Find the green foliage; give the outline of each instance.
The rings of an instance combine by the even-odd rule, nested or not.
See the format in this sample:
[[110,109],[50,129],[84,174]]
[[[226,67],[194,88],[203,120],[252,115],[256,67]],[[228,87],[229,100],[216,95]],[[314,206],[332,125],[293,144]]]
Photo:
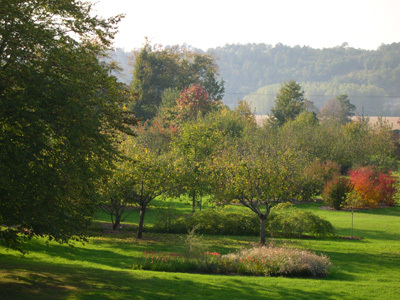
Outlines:
[[[288,139],[294,148],[298,149],[312,157],[316,157],[322,162],[331,161],[340,165],[343,174],[354,165],[373,165],[382,170],[388,170],[397,168],[396,157],[396,140],[390,126],[381,120],[375,124],[370,124],[368,118],[362,118],[344,125],[339,121],[331,118],[320,123],[314,123],[311,113],[303,113],[296,120],[288,122],[280,129],[280,134]],[[267,123],[265,129],[269,130],[269,126]]]
[[304,169],[303,175],[298,181],[294,188],[297,190],[297,199],[301,201],[310,201],[322,193],[327,182],[331,180],[336,176],[340,175],[340,167],[338,164],[331,161],[322,162],[318,159],[317,159]]
[[[355,107],[355,113],[358,115],[376,115],[395,116],[399,110],[398,103],[395,99],[387,96],[387,90],[378,86],[365,84],[365,82],[356,83],[341,83],[334,79],[328,82],[315,82],[301,81],[305,97],[314,103],[317,108],[322,110],[325,104],[329,108],[329,102],[337,103],[334,95],[346,94],[351,96],[351,102]],[[270,114],[272,108],[274,104],[274,97],[279,90],[279,83],[274,83],[259,88],[252,93],[247,94],[244,98],[258,114]],[[338,108],[337,104],[332,108]]]
[[391,125],[386,122],[381,119],[383,118],[378,118],[378,121],[374,124],[369,125],[369,136],[365,139],[365,143],[364,147],[368,149],[366,155],[368,163],[364,165],[371,165],[376,167],[379,171],[383,172],[394,171],[397,167],[397,144],[398,142]]
[[185,252],[186,257],[197,257],[201,255],[201,254],[205,252],[205,246],[204,241],[201,235],[196,235],[197,226],[196,226],[189,230],[187,235],[184,239],[183,244],[184,244]]
[[325,237],[333,235],[333,227],[330,222],[310,212],[292,209],[288,209],[278,213],[272,212],[267,221],[266,229],[269,235],[276,237],[276,236],[285,237],[301,237],[307,235],[318,237]]
[[[274,98],[279,89],[279,82],[292,78],[301,83],[305,91],[306,98],[314,102],[317,108],[321,109],[327,101],[337,95],[345,93],[350,96],[352,104],[356,105],[356,113],[374,116],[380,115],[389,116],[399,116],[400,106],[397,95],[400,93],[400,89],[397,83],[400,79],[400,62],[398,58],[400,43],[394,43],[389,45],[382,45],[376,50],[355,49],[350,47],[337,47],[321,49],[315,49],[308,47],[291,47],[280,44],[274,46],[265,44],[232,44],[208,50],[208,53],[218,58],[217,62],[226,86],[226,93],[223,100],[225,104],[232,106],[236,104],[238,95],[243,95],[245,100],[252,105],[252,109],[258,114],[269,114],[274,102]],[[120,48],[114,53],[117,59],[120,55]],[[203,51],[195,49],[200,55]],[[125,58],[122,58],[118,61],[124,62]],[[124,77],[120,79],[128,82]],[[130,66],[126,66],[127,71]]]
[[389,45],[383,45],[374,51],[368,50],[356,49],[349,47],[337,47],[322,49],[315,49],[308,47],[291,47],[280,44],[274,46],[263,44],[232,44],[209,50],[219,58],[219,64],[222,75],[226,82],[226,88],[227,94],[224,100],[228,104],[234,104],[237,99],[237,93],[249,94],[245,99],[261,114],[269,114],[273,103],[273,98],[279,88],[278,83],[291,78],[301,82],[306,92],[305,96],[316,104],[318,108],[322,107],[326,101],[337,95],[344,93],[349,94],[358,111],[361,115],[363,106],[366,115],[390,115],[397,116],[399,111],[398,100],[387,96],[398,95],[400,91],[398,85],[400,60],[398,59],[399,43]]
[[305,103],[304,92],[299,84],[295,80],[291,80],[283,83],[276,97],[275,102],[275,106],[271,110],[271,117],[269,120],[271,123],[276,125],[281,126],[285,123],[290,120],[294,120],[299,114],[305,110]]
[[156,223],[155,221],[154,227],[157,231],[164,232],[170,232],[183,233],[176,230],[176,219],[179,217],[179,213],[177,209],[175,209],[174,204],[173,202],[165,201],[165,205],[162,207],[157,208]]
[[255,123],[256,122],[254,114],[251,109],[251,106],[247,102],[242,100],[238,100],[238,102],[234,109],[234,111],[238,113],[239,115],[243,117],[251,123]]
[[134,203],[140,206],[140,217],[137,237],[142,239],[142,235],[146,210],[151,201],[160,196],[165,194],[174,188],[175,179],[173,169],[173,163],[169,152],[161,154],[152,151],[144,145],[133,139],[126,139],[122,146],[126,158],[119,167],[119,171],[123,174],[121,176],[124,183],[124,189],[126,189],[129,203]]
[[264,225],[270,211],[271,205],[294,198],[297,190],[292,187],[297,184],[301,171],[308,162],[306,156],[292,148],[285,138],[278,138],[275,130],[266,131],[256,129],[241,139],[236,140],[226,145],[220,151],[219,155],[215,157],[211,165],[213,185],[213,193],[218,201],[226,203],[236,200],[249,209],[259,217],[260,221],[260,243],[265,243]]
[[[242,236],[259,234],[260,228],[260,222],[258,216],[250,213],[236,212],[232,212],[221,209],[207,209],[195,213],[189,216],[184,216],[176,214],[170,215],[166,218],[159,219],[155,224],[153,230],[159,232],[184,233],[191,230],[191,228],[196,228],[196,231],[202,234],[223,235],[235,235]],[[306,212],[294,209],[277,210],[274,208],[266,221],[266,230],[268,235],[275,237],[300,237],[308,235],[318,237],[324,237],[333,235],[333,228],[331,223],[316,215],[310,212]]]
[[134,104],[132,108],[136,113],[138,117],[145,121],[154,117],[162,102],[162,98],[166,90],[176,89],[181,91],[193,84],[200,85],[204,87],[210,99],[213,101],[221,100],[224,93],[224,81],[218,81],[217,67],[212,56],[195,53],[186,49],[172,48],[152,47],[147,40],[145,46],[136,54],[135,63],[131,92],[135,100]]
[[114,230],[118,229],[119,225],[134,211],[130,206],[133,200],[132,198],[131,185],[124,163],[121,161],[116,164],[115,168],[107,178],[100,184],[98,189],[99,201],[99,208],[110,216],[112,224]]
[[322,196],[325,205],[334,209],[339,210],[343,207],[346,199],[346,195],[352,190],[352,186],[350,182],[347,177],[341,176],[337,176],[327,183],[324,189]]
[[158,220],[155,225],[154,230],[162,232],[184,233],[192,228],[196,228],[197,231],[202,234],[210,234],[217,235],[221,234],[226,235],[256,235],[259,231],[259,220],[255,215],[236,212],[230,212],[220,209],[205,209],[207,210],[198,211],[191,215],[184,216],[176,214],[171,218],[169,223],[164,222],[164,220]]
[[181,125],[179,135],[176,135],[171,145],[171,151],[175,158],[175,171],[179,187],[176,191],[175,195],[177,196],[184,193],[189,195],[192,201],[193,213],[195,210],[196,202],[200,203],[202,197],[210,193],[211,186],[208,165],[217,148],[219,147],[223,139],[223,132],[218,127],[216,122],[210,123],[204,117],[197,120],[192,120]]
[[121,108],[127,100],[123,85],[117,82],[115,77],[109,76],[112,67],[99,61],[112,43],[121,15],[107,20],[92,16],[90,4],[67,0],[55,1],[20,1],[8,0],[1,3],[0,41],[0,173],[1,181],[0,224],[4,225],[0,231],[1,242],[16,247],[17,232],[22,237],[44,236],[62,242],[82,238],[88,228],[93,210],[95,185],[108,171],[118,153],[115,144],[119,130],[132,134],[128,125],[134,125],[136,121],[130,112]]
[[320,114],[320,118],[324,120],[328,119],[332,119],[336,120],[341,123],[344,124],[351,122],[351,118],[354,114],[355,109],[356,107],[350,101],[347,94],[342,94],[333,99],[331,99],[326,102],[322,108]]
[[135,61],[135,65],[133,79],[131,87],[131,91],[134,98],[134,104],[132,108],[135,111],[136,115],[144,121],[151,118],[155,115],[157,108],[161,102],[161,98],[162,92],[166,89],[174,87],[174,75],[177,71],[177,67],[175,55],[167,50],[153,51],[147,40],[146,43],[139,53],[136,54]]

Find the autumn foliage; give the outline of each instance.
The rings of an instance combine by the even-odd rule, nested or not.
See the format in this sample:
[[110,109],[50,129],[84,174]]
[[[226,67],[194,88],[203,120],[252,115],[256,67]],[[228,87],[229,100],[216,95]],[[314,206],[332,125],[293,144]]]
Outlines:
[[390,206],[394,206],[394,195],[396,192],[396,179],[390,172],[386,173],[381,173],[377,172],[375,168],[371,167],[360,167],[362,168],[354,169],[349,171],[350,180],[352,184],[354,189],[364,200],[367,207],[378,207],[382,205]]
[[178,99],[176,99],[176,105],[178,113],[177,118],[183,120],[192,119],[196,118],[196,117],[199,112],[203,113],[211,111],[212,106],[216,104],[214,100],[211,99],[203,86],[196,84],[192,84],[181,93]]

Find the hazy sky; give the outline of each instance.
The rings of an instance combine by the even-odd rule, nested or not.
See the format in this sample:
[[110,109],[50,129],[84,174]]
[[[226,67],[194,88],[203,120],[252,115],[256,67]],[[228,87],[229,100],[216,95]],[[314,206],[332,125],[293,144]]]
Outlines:
[[186,44],[204,50],[233,43],[264,43],[274,45],[280,42],[288,46],[303,45],[319,48],[339,46],[346,41],[353,48],[375,49],[383,43],[388,44],[395,42],[400,42],[400,0],[245,0],[239,1],[233,0],[99,0],[94,7],[98,15],[106,17],[121,13],[126,15],[119,27],[119,33],[115,41],[115,46],[129,50],[142,47],[145,35],[154,43],[165,45]]

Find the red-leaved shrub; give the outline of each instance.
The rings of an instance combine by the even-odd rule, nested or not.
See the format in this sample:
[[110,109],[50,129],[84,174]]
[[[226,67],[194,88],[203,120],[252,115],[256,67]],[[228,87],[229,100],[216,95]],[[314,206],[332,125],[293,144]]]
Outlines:
[[396,179],[390,172],[386,173],[379,173],[372,167],[360,167],[362,168],[354,169],[349,171],[350,180],[353,185],[354,190],[363,198],[367,207],[378,207],[382,205],[390,206],[394,206],[394,195],[396,191]]
[[394,196],[397,190],[396,187],[397,180],[390,172],[386,174],[382,173],[381,172],[378,176],[378,180],[379,184],[377,186],[379,197],[380,202],[388,206],[393,206],[395,205]]

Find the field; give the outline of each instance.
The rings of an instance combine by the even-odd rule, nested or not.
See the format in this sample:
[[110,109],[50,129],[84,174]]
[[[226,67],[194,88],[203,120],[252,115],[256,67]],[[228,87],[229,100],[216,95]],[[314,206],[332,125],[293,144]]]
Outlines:
[[[240,276],[231,276],[140,271],[130,269],[134,260],[140,258],[145,250],[176,252],[183,252],[182,236],[170,234],[160,234],[145,230],[143,240],[136,240],[134,229],[138,221],[138,213],[133,214],[118,232],[107,229],[109,220],[105,214],[98,213],[93,235],[86,244],[77,243],[72,247],[51,242],[47,245],[42,239],[34,239],[28,246],[29,254],[23,255],[18,252],[0,248],[0,299],[208,299],[400,299],[398,291],[400,275],[400,207],[357,211],[354,217],[354,235],[362,237],[361,241],[338,238],[320,239],[275,239],[270,241],[277,245],[285,244],[327,255],[331,258],[334,266],[328,277],[322,279]],[[224,254],[257,242],[257,237],[203,236],[209,250]],[[297,205],[302,209],[311,211],[331,221],[335,228],[336,234],[340,236],[348,236],[350,232],[350,212],[321,210],[318,203]],[[151,207],[146,217],[147,228],[151,227],[157,217],[157,207]],[[190,206],[176,201],[177,208],[184,212],[190,211]],[[155,201],[158,207],[163,203]],[[233,209],[244,209],[239,206]]]
[[[400,130],[400,124],[398,123],[399,119],[399,117],[383,117],[383,120],[387,122],[388,122],[389,125],[391,125],[393,130]],[[266,120],[268,117],[268,115],[256,115],[256,121],[258,125],[262,125],[265,119]],[[371,124],[374,124],[378,122],[378,118],[380,117],[374,116],[370,117],[368,117]],[[353,117],[353,119],[357,119],[359,117]]]

